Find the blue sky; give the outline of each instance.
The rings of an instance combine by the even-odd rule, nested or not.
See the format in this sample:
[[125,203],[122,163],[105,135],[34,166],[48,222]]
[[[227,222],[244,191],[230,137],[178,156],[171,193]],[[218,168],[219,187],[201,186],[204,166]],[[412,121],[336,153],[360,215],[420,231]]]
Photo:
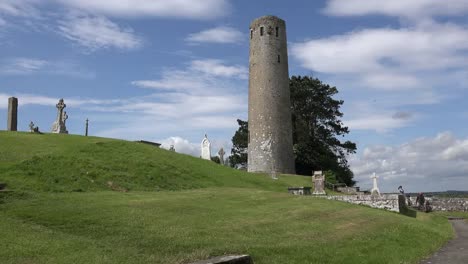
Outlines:
[[85,119],[90,118],[90,135],[132,140],[141,139],[162,142],[164,147],[174,144],[177,151],[199,156],[201,140],[206,132],[216,153],[221,146],[230,150],[230,140],[237,127],[236,118],[247,119],[248,62],[248,35],[250,22],[257,17],[269,14],[279,16],[287,22],[290,75],[311,75],[340,89],[337,98],[345,100],[343,123],[350,127],[351,133],[347,138],[358,143],[358,153],[348,158],[359,186],[371,188],[370,176],[375,171],[380,177],[380,189],[393,192],[401,184],[409,191],[460,189],[468,190],[468,111],[466,105],[468,89],[468,0],[421,0],[417,1],[337,0],[320,1],[138,0],[0,0],[0,108],[6,113],[0,116],[0,123],[6,124],[7,97],[19,97],[19,130],[26,130],[31,119],[44,131],[49,131],[56,115],[55,103],[64,97],[68,113],[67,128],[71,134],[83,134]]

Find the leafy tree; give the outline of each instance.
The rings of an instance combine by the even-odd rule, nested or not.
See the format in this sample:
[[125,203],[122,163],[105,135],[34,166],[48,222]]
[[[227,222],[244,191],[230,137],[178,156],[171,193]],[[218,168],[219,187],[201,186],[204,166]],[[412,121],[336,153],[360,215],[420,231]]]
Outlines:
[[348,127],[344,126],[340,119],[344,114],[339,110],[344,100],[336,100],[332,97],[338,93],[337,88],[324,84],[318,79],[309,77],[293,76],[290,81],[292,118],[293,128],[293,141],[295,153],[296,169],[297,174],[311,175],[313,170],[332,170],[335,174],[336,179],[341,182],[351,185],[355,183],[352,179],[353,175],[347,162],[347,155],[356,152],[356,144],[350,141],[341,142],[339,138],[349,133]]
[[229,162],[230,166],[234,167],[237,164],[245,164],[247,163],[247,159],[248,133],[248,123],[249,122],[238,119],[237,120],[239,127],[232,139],[233,147],[231,150],[231,156],[229,156]]

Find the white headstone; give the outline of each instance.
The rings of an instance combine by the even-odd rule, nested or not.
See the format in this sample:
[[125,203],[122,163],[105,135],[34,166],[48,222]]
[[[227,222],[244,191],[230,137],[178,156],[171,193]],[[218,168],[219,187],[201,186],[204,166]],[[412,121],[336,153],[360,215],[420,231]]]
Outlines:
[[206,133],[205,136],[201,143],[201,157],[202,159],[211,160],[211,144],[207,137]]

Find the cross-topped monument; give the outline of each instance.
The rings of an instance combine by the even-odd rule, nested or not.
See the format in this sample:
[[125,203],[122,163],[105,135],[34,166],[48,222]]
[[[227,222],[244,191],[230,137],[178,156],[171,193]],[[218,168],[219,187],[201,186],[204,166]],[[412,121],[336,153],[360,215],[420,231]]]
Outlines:
[[371,194],[375,194],[380,195],[380,193],[379,189],[377,185],[377,181],[378,175],[377,177],[375,172],[374,172],[372,177],[371,177],[373,180],[373,188],[371,190]]
[[59,100],[60,101],[56,104],[57,112],[57,117],[55,121],[52,126],[52,133],[61,133],[68,134],[68,132],[65,125],[67,118],[68,120],[68,116],[65,110],[63,109],[67,106],[64,102],[63,98]]
[[220,158],[220,164],[223,165],[224,165],[224,157],[225,153],[223,148],[221,148],[218,153],[218,154]]

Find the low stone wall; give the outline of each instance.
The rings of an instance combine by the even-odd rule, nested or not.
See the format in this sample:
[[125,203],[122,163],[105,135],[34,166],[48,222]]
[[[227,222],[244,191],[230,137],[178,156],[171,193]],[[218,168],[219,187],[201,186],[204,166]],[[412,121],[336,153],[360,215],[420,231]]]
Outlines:
[[[459,198],[439,197],[425,197],[425,200],[429,201],[433,211],[459,211],[468,212],[468,198]],[[412,205],[416,205],[416,197],[410,197],[411,203]]]
[[353,195],[331,196],[321,196],[330,200],[344,201],[345,202],[356,204],[369,206],[373,208],[383,209],[395,212],[399,212],[398,198],[398,194],[384,194],[380,196],[366,195]]

